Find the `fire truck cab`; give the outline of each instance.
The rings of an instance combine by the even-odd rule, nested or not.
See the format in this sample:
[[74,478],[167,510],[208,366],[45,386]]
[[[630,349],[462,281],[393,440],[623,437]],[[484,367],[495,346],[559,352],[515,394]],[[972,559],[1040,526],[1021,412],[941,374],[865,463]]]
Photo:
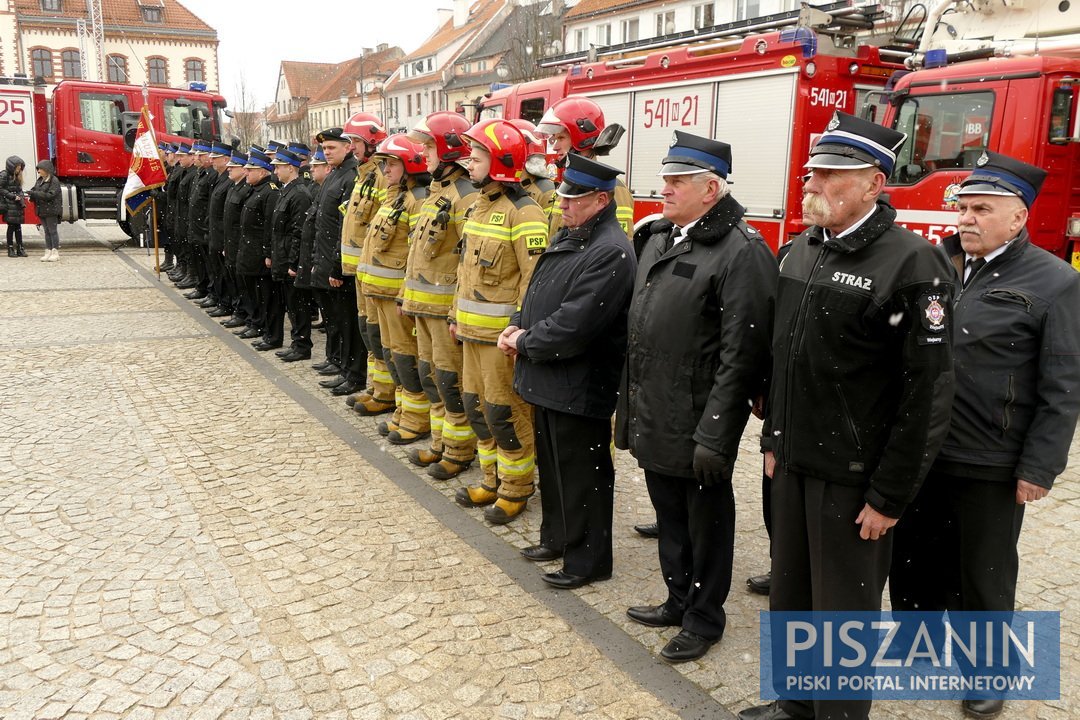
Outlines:
[[[44,88],[30,86],[24,79],[0,80],[0,147],[23,158],[31,170],[41,159],[53,159],[63,192],[63,221],[73,222],[80,219],[116,219],[127,232],[128,226],[120,211],[122,204],[119,197],[126,180],[131,160],[131,147],[143,102],[143,88],[131,85],[73,80],[62,81],[56,85],[50,98],[46,98]],[[221,137],[226,102],[223,96],[206,92],[204,88],[181,89],[150,87],[146,98],[158,140],[176,142]]]
[[882,122],[909,135],[901,149],[887,191],[898,212],[898,221],[935,243],[956,231],[956,190],[987,148],[1047,169],[1049,174],[1031,211],[1028,228],[1034,243],[1080,267],[1080,116],[1077,112],[1077,87],[1080,83],[1080,9],[1057,1],[1028,4],[939,4],[928,16],[921,46],[907,64],[916,69],[895,80]]

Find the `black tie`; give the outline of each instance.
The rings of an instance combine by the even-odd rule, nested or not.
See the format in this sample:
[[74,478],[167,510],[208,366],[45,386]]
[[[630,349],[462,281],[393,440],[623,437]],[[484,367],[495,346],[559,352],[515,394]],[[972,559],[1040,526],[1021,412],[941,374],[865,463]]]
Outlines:
[[966,264],[967,268],[967,273],[963,283],[963,287],[967,287],[971,281],[982,267],[986,264],[987,260],[981,257],[967,260]]
[[677,226],[673,226],[665,243],[664,252],[669,251],[674,245],[676,238],[680,237],[681,233],[681,228]]

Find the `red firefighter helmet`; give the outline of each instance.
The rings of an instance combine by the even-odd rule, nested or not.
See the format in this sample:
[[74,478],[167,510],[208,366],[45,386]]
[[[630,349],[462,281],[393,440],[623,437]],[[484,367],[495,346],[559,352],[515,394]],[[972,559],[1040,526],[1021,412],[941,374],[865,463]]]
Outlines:
[[450,162],[459,160],[467,156],[469,152],[467,144],[462,137],[471,125],[465,117],[458,113],[446,111],[441,111],[430,114],[416,125],[408,135],[409,139],[415,142],[422,143],[431,140],[435,145],[439,159],[444,162]]
[[479,122],[467,131],[464,136],[491,154],[491,166],[488,174],[492,181],[509,183],[518,183],[528,155],[527,142],[522,132],[509,121],[502,119],[490,119]]
[[527,120],[518,118],[519,119],[511,119],[510,122],[521,131],[526,140],[528,153],[530,155],[538,154],[542,155],[546,155],[546,143],[541,140],[539,136],[535,125]]
[[369,145],[374,147],[387,138],[387,133],[383,124],[378,117],[370,113],[360,112],[354,114],[348,119],[343,128],[343,134],[350,137],[354,140],[362,140]]
[[539,132],[548,135],[553,135],[565,129],[570,137],[573,150],[580,151],[590,149],[606,124],[602,110],[594,101],[581,96],[569,96],[552,104],[541,119],[537,126]]
[[396,133],[387,137],[377,146],[374,155],[398,158],[404,165],[406,173],[412,175],[426,172],[426,162],[424,158],[422,145],[413,141],[406,135],[402,133]]

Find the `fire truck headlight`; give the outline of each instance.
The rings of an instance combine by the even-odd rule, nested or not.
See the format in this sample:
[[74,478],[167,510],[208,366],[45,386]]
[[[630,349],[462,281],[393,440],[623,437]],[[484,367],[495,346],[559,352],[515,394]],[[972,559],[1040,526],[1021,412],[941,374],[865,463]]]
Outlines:
[[812,61],[805,63],[804,70],[805,73],[808,78],[813,78],[816,73],[816,63]]

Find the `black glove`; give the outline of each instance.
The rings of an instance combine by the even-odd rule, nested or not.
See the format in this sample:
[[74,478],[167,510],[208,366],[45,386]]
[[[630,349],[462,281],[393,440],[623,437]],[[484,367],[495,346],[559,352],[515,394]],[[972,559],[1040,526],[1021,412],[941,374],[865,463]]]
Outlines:
[[725,481],[728,465],[726,457],[710,448],[698,443],[695,447],[693,459],[693,466],[695,477],[699,484],[704,487],[711,487]]

